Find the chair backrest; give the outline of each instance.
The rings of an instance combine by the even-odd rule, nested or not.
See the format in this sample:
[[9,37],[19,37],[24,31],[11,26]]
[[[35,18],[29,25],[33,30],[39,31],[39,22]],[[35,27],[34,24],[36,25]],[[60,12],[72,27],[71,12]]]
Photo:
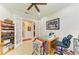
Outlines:
[[69,34],[67,37],[68,40],[70,40],[73,36]]
[[69,48],[69,47],[71,43],[70,39],[73,37],[73,36],[69,34],[68,36],[63,38],[62,43],[66,45],[67,47],[65,48]]

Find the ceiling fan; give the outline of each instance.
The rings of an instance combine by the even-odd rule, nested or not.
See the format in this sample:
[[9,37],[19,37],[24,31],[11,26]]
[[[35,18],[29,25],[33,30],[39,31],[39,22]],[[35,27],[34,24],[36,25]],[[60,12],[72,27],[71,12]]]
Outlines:
[[26,9],[29,10],[34,6],[36,8],[37,12],[40,12],[40,10],[37,5],[47,5],[47,3],[31,3],[31,5]]

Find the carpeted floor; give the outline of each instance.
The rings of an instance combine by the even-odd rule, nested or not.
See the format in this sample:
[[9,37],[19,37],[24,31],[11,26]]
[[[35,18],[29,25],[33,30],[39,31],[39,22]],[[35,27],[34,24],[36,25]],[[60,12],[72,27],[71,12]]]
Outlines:
[[22,45],[21,45],[15,49],[7,53],[6,55],[31,55],[33,50],[31,49],[33,49],[32,46],[32,40],[27,40],[29,41],[23,41]]

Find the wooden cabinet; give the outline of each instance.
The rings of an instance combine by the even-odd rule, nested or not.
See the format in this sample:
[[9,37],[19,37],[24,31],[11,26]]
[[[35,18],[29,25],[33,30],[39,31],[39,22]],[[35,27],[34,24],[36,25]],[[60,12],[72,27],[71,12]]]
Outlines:
[[0,54],[2,54],[2,47],[1,36],[1,20],[0,22]]
[[48,52],[49,56],[50,55],[54,54],[55,51],[57,46],[54,44],[55,41],[59,39],[59,37],[57,36],[56,36],[51,39],[47,39],[49,40],[45,39],[41,38],[41,39],[46,41],[47,43],[47,47],[46,45]]
[[0,21],[0,54],[4,54],[13,49],[14,47],[14,24],[9,23],[5,23],[5,21]]

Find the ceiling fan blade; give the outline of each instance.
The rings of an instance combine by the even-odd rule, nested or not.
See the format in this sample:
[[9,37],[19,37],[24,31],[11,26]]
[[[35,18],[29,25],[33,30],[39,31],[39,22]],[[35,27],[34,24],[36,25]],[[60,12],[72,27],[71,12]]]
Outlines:
[[32,4],[26,9],[29,10],[32,8],[33,4]]
[[39,8],[35,5],[36,10],[39,12],[40,12]]
[[47,5],[47,3],[34,3],[37,5]]

